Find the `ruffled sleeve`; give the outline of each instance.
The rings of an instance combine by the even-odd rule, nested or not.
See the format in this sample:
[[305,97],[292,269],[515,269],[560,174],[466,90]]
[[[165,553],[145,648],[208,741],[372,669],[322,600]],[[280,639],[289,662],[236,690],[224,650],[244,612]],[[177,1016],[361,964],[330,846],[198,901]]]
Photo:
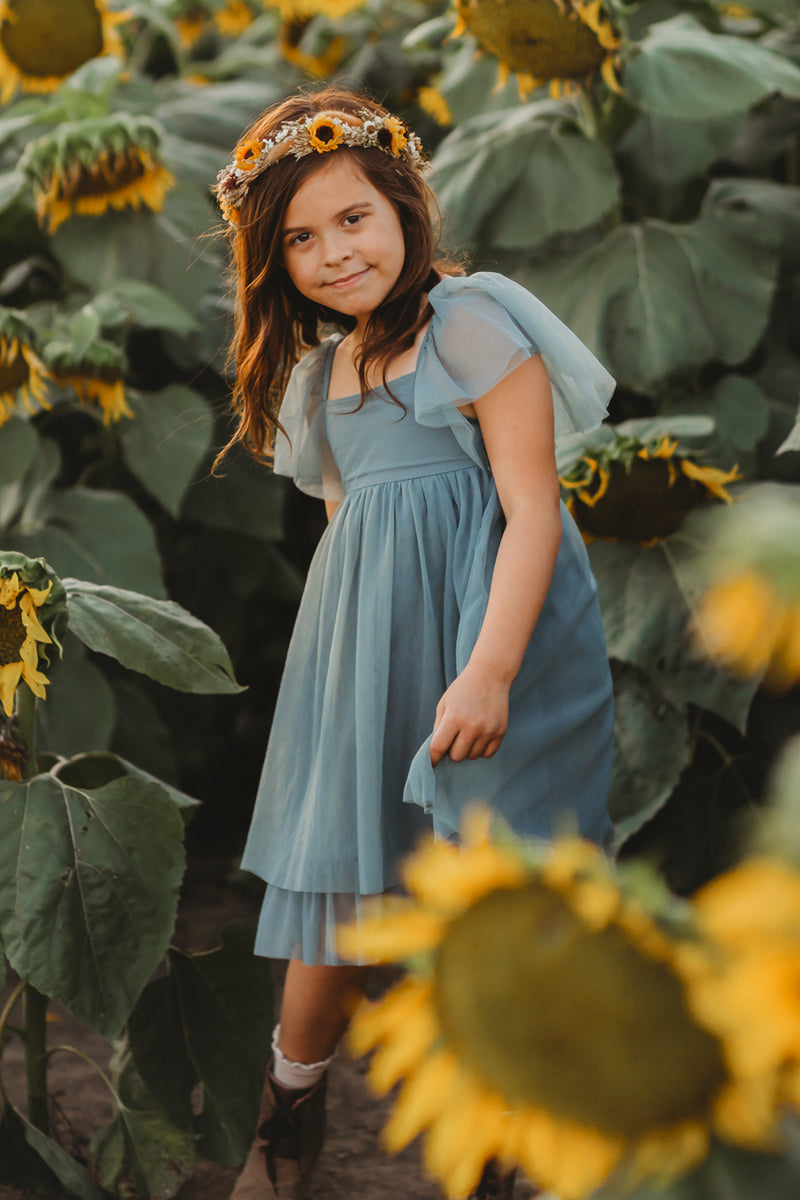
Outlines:
[[343,498],[342,482],[325,432],[324,419],[324,400],[330,361],[331,342],[329,338],[316,346],[294,367],[279,412],[286,436],[278,430],[274,450],[273,470],[278,474],[290,477],[299,489],[316,498],[337,501]]
[[466,450],[480,462],[482,456],[478,431],[457,408],[481,398],[530,356],[540,354],[549,376],[553,397],[556,436],[590,430],[601,423],[616,382],[583,343],[541,302],[520,285],[492,272],[480,272],[468,277],[446,277],[428,293],[434,312],[420,349],[415,382],[415,412],[418,422],[434,426],[450,425]]

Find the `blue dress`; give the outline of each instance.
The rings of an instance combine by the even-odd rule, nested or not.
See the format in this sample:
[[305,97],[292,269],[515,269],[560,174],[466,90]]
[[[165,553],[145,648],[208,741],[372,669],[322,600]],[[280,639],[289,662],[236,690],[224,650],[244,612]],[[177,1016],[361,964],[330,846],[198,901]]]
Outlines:
[[601,421],[614,381],[577,338],[525,289],[492,272],[444,279],[428,295],[435,312],[422,340],[415,372],[390,382],[405,411],[377,387],[358,410],[358,397],[328,400],[327,390],[336,337],[317,345],[294,369],[280,414],[289,439],[278,436],[274,467],[312,495],[342,500],[316,548],[291,640],[242,866],[268,882],[257,935],[256,953],[336,964],[336,924],[358,917],[360,898],[396,888],[399,863],[431,823],[438,836],[455,837],[462,808],[475,798],[487,802],[523,837],[548,838],[566,827],[605,845],[612,834],[607,812],[613,721],[611,682],[595,587],[581,536],[562,504],[562,540],[549,593],[510,693],[509,727],[498,752],[490,759],[430,764],[429,747],[436,705],[447,687],[466,664],[481,627],[504,520],[478,425],[457,410],[482,396],[532,354],[541,353],[552,384],[557,435],[593,427]]

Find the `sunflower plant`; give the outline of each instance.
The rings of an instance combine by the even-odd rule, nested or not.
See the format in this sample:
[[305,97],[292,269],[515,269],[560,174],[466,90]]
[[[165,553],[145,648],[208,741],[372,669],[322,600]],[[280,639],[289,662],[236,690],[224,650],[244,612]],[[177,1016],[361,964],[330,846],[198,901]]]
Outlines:
[[[502,833],[490,839],[486,814],[476,813],[464,825],[462,846],[428,840],[406,863],[403,880],[411,894],[341,934],[341,948],[349,957],[411,964],[410,974],[379,1000],[357,1011],[349,1041],[357,1054],[373,1051],[368,1078],[380,1093],[404,1081],[383,1136],[394,1152],[424,1131],[426,1168],[457,1198],[473,1190],[487,1161],[521,1165],[532,1180],[567,1200],[583,1200],[605,1183],[625,1190],[650,1178],[663,1184],[701,1164],[714,1140],[751,1149],[775,1149],[784,1105],[797,1102],[781,1089],[775,1056],[744,1064],[734,1048],[744,1028],[753,1029],[754,1013],[729,1015],[708,996],[721,956],[705,897],[696,911],[676,903],[641,866],[615,873],[596,846],[572,838],[557,839],[553,846],[525,847]],[[762,1010],[759,1029],[770,1020]]]

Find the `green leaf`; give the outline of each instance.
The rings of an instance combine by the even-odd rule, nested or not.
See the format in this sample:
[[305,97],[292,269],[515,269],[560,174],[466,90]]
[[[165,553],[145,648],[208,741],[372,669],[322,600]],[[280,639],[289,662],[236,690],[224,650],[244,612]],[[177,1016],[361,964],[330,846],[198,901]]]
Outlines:
[[73,755],[82,751],[106,749],[110,743],[115,717],[113,693],[102,672],[86,659],[68,659],[57,666],[50,676],[51,682],[45,702],[36,706],[37,746],[60,755]]
[[28,526],[35,526],[39,519],[39,510],[48,495],[50,485],[60,471],[61,457],[57,444],[51,438],[39,438],[35,447],[35,455],[25,468],[24,473],[15,480],[13,475],[1,476],[3,484],[0,488],[0,527],[7,528],[18,519],[21,533]]
[[175,383],[156,393],[128,392],[128,399],[137,419],[125,422],[120,431],[120,442],[125,463],[150,494],[160,501],[171,515],[177,517],[184,494],[197,468],[209,449],[213,433],[213,416],[207,403],[198,393]]
[[116,1035],[166,948],[173,926],[183,864],[182,821],[172,800],[159,785],[124,777],[95,790],[71,788],[52,775],[40,775],[24,783],[0,783],[0,931],[11,966],[42,992],[65,1003],[82,1020],[107,1036]]
[[134,279],[123,279],[112,284],[94,297],[92,304],[101,314],[108,304],[110,311],[117,310],[129,319],[146,328],[154,328],[183,333],[193,330],[197,325],[193,315],[161,289],[144,280]]
[[69,1196],[76,1197],[80,1200],[103,1200],[103,1193],[95,1184],[84,1167],[56,1142],[31,1124],[14,1105],[6,1101],[3,1114],[3,1129],[0,1138],[0,1150],[4,1151],[3,1157],[13,1157],[2,1144],[6,1138],[16,1142],[23,1141],[53,1174]]
[[794,427],[788,436],[779,447],[777,453],[780,454],[787,452],[794,451],[800,452],[800,410],[798,410],[798,415]]
[[157,784],[168,793],[179,809],[193,809],[199,806],[200,802],[177,788],[121,757],[111,753],[89,752],[76,755],[65,762],[59,762],[52,772],[64,783],[73,787],[92,790],[101,787],[115,779],[127,776],[132,776]]
[[572,121],[565,119],[565,108],[559,103],[543,100],[525,106],[474,117],[455,129],[438,148],[434,162],[434,184],[440,201],[450,215],[458,240],[509,249],[533,247],[556,233],[581,229],[597,221],[618,201],[618,181],[610,153],[600,142],[587,139]]
[[68,490],[53,490],[39,496],[34,521],[28,522],[5,537],[6,544],[25,553],[45,557],[59,575],[68,575],[94,582],[135,589],[157,597],[165,596],[153,529],[134,502],[124,494],[76,487]]
[[632,160],[638,170],[663,185],[673,185],[701,174],[716,160],[726,154],[732,146],[742,123],[742,115],[738,113],[703,122],[674,120],[670,115],[641,113],[639,118],[617,145],[617,153],[627,164]]
[[189,1116],[188,1097],[196,1081],[203,1087],[203,1109],[195,1121],[202,1153],[218,1162],[241,1163],[250,1145],[262,1088],[272,1019],[271,1007],[272,985],[269,961],[252,955],[253,930],[243,922],[235,922],[226,927],[221,948],[207,953],[187,954],[172,948],[169,953],[169,975],[148,985],[130,1017],[129,1036],[137,1067],[154,1096],[178,1118]]
[[235,693],[244,690],[236,683],[226,649],[214,631],[174,602],[154,600],[141,594],[111,587],[100,586],[68,578],[65,583],[69,600],[71,630],[91,649],[111,656],[128,668],[145,674],[165,685],[183,691],[202,693]]
[[678,709],[661,695],[643,672],[633,665],[612,660],[615,703],[615,750],[608,810],[615,825],[616,845],[620,845],[643,825],[665,804],[673,790],[689,757],[689,734],[686,713]]
[[665,387],[672,379],[694,371],[717,358],[730,365],[743,361],[754,350],[767,324],[778,271],[778,234],[767,225],[751,216],[713,212],[683,226],[651,220],[618,227],[603,242],[575,258],[533,266],[521,272],[522,278],[598,355],[622,384],[646,395]]
[[190,488],[182,507],[182,516],[210,527],[253,537],[263,541],[278,540],[282,535],[282,505],[285,488],[283,480],[252,459],[249,454],[241,451],[232,453],[222,466],[220,476],[207,474]]
[[755,448],[767,432],[769,424],[769,404],[763,392],[751,379],[734,374],[724,377],[706,392],[675,396],[669,407],[674,406],[676,413],[694,412],[698,414],[706,414],[713,419],[714,433],[703,446],[704,453],[715,463],[730,467],[737,463],[742,471],[755,466]]
[[112,739],[112,750],[121,759],[135,763],[161,781],[174,782],[177,776],[177,756],[174,741],[174,734],[167,725],[151,695],[153,688],[145,677],[126,672],[115,679],[113,683],[117,720]]
[[0,213],[4,212],[22,196],[28,190],[28,181],[23,172],[11,170],[0,174]]
[[170,1200],[193,1172],[196,1161],[196,1152],[192,1133],[176,1126],[164,1111],[156,1106],[149,1108],[130,1107],[122,1104],[113,1122],[92,1136],[90,1143],[90,1156],[93,1168],[103,1187],[124,1200]]
[[758,681],[736,682],[703,658],[692,642],[690,622],[702,589],[695,573],[689,569],[695,553],[679,532],[649,548],[599,541],[590,544],[589,554],[597,584],[609,656],[634,665],[650,680],[656,692],[680,711],[688,702],[715,712],[743,731],[752,696],[758,685]]
[[782,265],[784,270],[797,270],[800,266],[800,187],[762,179],[720,179],[712,183],[704,199],[702,212],[709,214],[730,215],[736,216],[745,214],[775,230],[780,236]]
[[663,114],[673,119],[704,120],[743,111],[775,91],[792,98],[800,98],[800,69],[785,58],[745,38],[711,33],[692,17],[684,14],[651,26],[646,36],[635,48],[635,53],[625,67],[624,84],[626,92],[634,104],[648,112]]
[[21,478],[34,462],[38,446],[38,440],[35,430],[27,420],[12,415],[4,424],[0,425],[0,478],[3,482],[3,491],[10,484]]

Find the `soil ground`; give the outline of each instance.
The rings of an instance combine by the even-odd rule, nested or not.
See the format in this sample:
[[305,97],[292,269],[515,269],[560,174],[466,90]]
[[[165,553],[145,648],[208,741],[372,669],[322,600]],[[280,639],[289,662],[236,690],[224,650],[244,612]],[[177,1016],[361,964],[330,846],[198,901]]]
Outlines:
[[[442,1192],[422,1171],[418,1143],[394,1158],[383,1154],[378,1134],[389,1112],[390,1100],[377,1100],[366,1088],[363,1065],[341,1056],[331,1070],[328,1111],[328,1137],[308,1200],[441,1200]],[[258,903],[247,893],[230,887],[230,863],[209,862],[192,864],[184,891],[175,937],[176,944],[196,950],[216,946],[222,928],[231,917],[254,916]],[[69,1054],[54,1055],[48,1078],[54,1120],[64,1143],[80,1155],[92,1132],[109,1121],[113,1115],[104,1084],[84,1061]],[[49,1016],[50,1046],[63,1042],[76,1047],[104,1067],[111,1049],[105,1039],[75,1019],[69,1011],[53,1003]],[[191,1179],[181,1188],[176,1200],[227,1200],[237,1171],[202,1160]],[[14,1038],[4,1054],[3,1075],[13,1101],[24,1111],[24,1068],[20,1041]],[[0,1185],[0,1200],[40,1200],[36,1192]],[[535,1193],[522,1178],[517,1180],[514,1200],[527,1200]]]

